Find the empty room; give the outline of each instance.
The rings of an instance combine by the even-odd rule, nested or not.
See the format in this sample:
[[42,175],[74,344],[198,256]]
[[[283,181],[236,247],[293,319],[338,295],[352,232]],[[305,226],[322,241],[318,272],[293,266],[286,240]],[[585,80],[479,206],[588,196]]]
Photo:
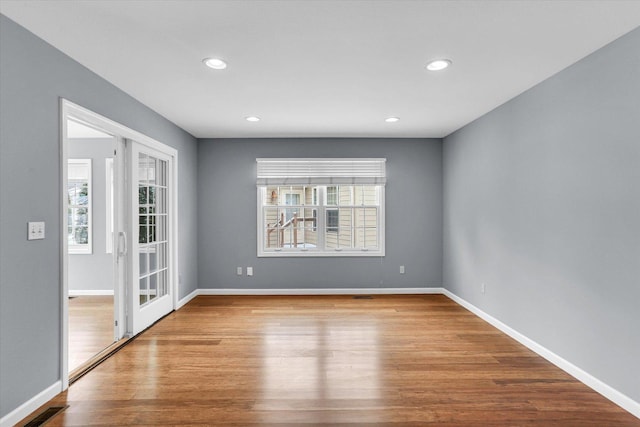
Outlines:
[[640,1],[634,0],[181,0],[0,0],[0,426],[178,425],[291,426],[309,425],[480,426],[640,426]]

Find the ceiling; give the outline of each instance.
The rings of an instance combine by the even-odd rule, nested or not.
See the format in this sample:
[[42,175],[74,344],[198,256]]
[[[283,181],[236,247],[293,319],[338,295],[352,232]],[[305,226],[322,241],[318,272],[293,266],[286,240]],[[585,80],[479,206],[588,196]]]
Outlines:
[[[539,0],[486,1],[342,0],[257,1],[153,0],[31,1],[1,0],[1,12],[196,137],[444,137],[640,25],[640,0],[551,1]],[[447,57],[454,63],[447,71],[433,72],[424,69],[429,59]],[[220,57],[229,63],[225,70],[211,70],[201,63],[205,57]],[[260,116],[260,122],[246,122],[246,116]],[[399,116],[397,123],[385,123],[385,117]]]

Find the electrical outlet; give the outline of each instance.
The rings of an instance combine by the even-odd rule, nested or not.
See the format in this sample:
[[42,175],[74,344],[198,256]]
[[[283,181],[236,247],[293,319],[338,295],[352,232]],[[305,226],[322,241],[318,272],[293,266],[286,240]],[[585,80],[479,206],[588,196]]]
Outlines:
[[27,240],[39,240],[45,238],[45,222],[28,222],[28,233]]
[[250,267],[250,266],[246,268],[247,276],[253,276],[253,267]]
[[236,273],[238,276],[242,276],[243,272],[243,268],[241,267],[237,267]]
[[400,275],[401,274],[405,274],[405,266],[403,265],[402,264],[399,268]]
[[481,293],[484,294],[485,294],[486,287],[485,283],[482,283],[481,286]]

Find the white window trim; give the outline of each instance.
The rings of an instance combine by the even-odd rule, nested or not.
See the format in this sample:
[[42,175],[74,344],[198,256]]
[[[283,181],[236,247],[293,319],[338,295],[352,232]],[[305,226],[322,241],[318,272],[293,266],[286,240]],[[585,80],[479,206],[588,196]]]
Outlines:
[[[93,210],[92,206],[93,202],[92,175],[93,175],[92,166],[92,159],[68,159],[68,164],[78,164],[87,165],[88,169],[88,176],[87,180],[88,184],[87,223],[87,244],[68,244],[68,253],[75,255],[89,255],[93,253],[92,248],[92,214]],[[68,233],[68,229],[69,224],[67,222],[67,232]],[[69,179],[66,181],[69,182],[73,180]]]

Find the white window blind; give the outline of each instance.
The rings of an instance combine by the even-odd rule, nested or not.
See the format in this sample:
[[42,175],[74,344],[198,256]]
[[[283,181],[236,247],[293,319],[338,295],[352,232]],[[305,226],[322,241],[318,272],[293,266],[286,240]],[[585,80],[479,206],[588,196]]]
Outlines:
[[386,181],[386,158],[338,158],[334,159],[294,158],[287,159],[279,158],[257,158],[257,185],[329,185],[333,184],[354,185],[384,185]]

